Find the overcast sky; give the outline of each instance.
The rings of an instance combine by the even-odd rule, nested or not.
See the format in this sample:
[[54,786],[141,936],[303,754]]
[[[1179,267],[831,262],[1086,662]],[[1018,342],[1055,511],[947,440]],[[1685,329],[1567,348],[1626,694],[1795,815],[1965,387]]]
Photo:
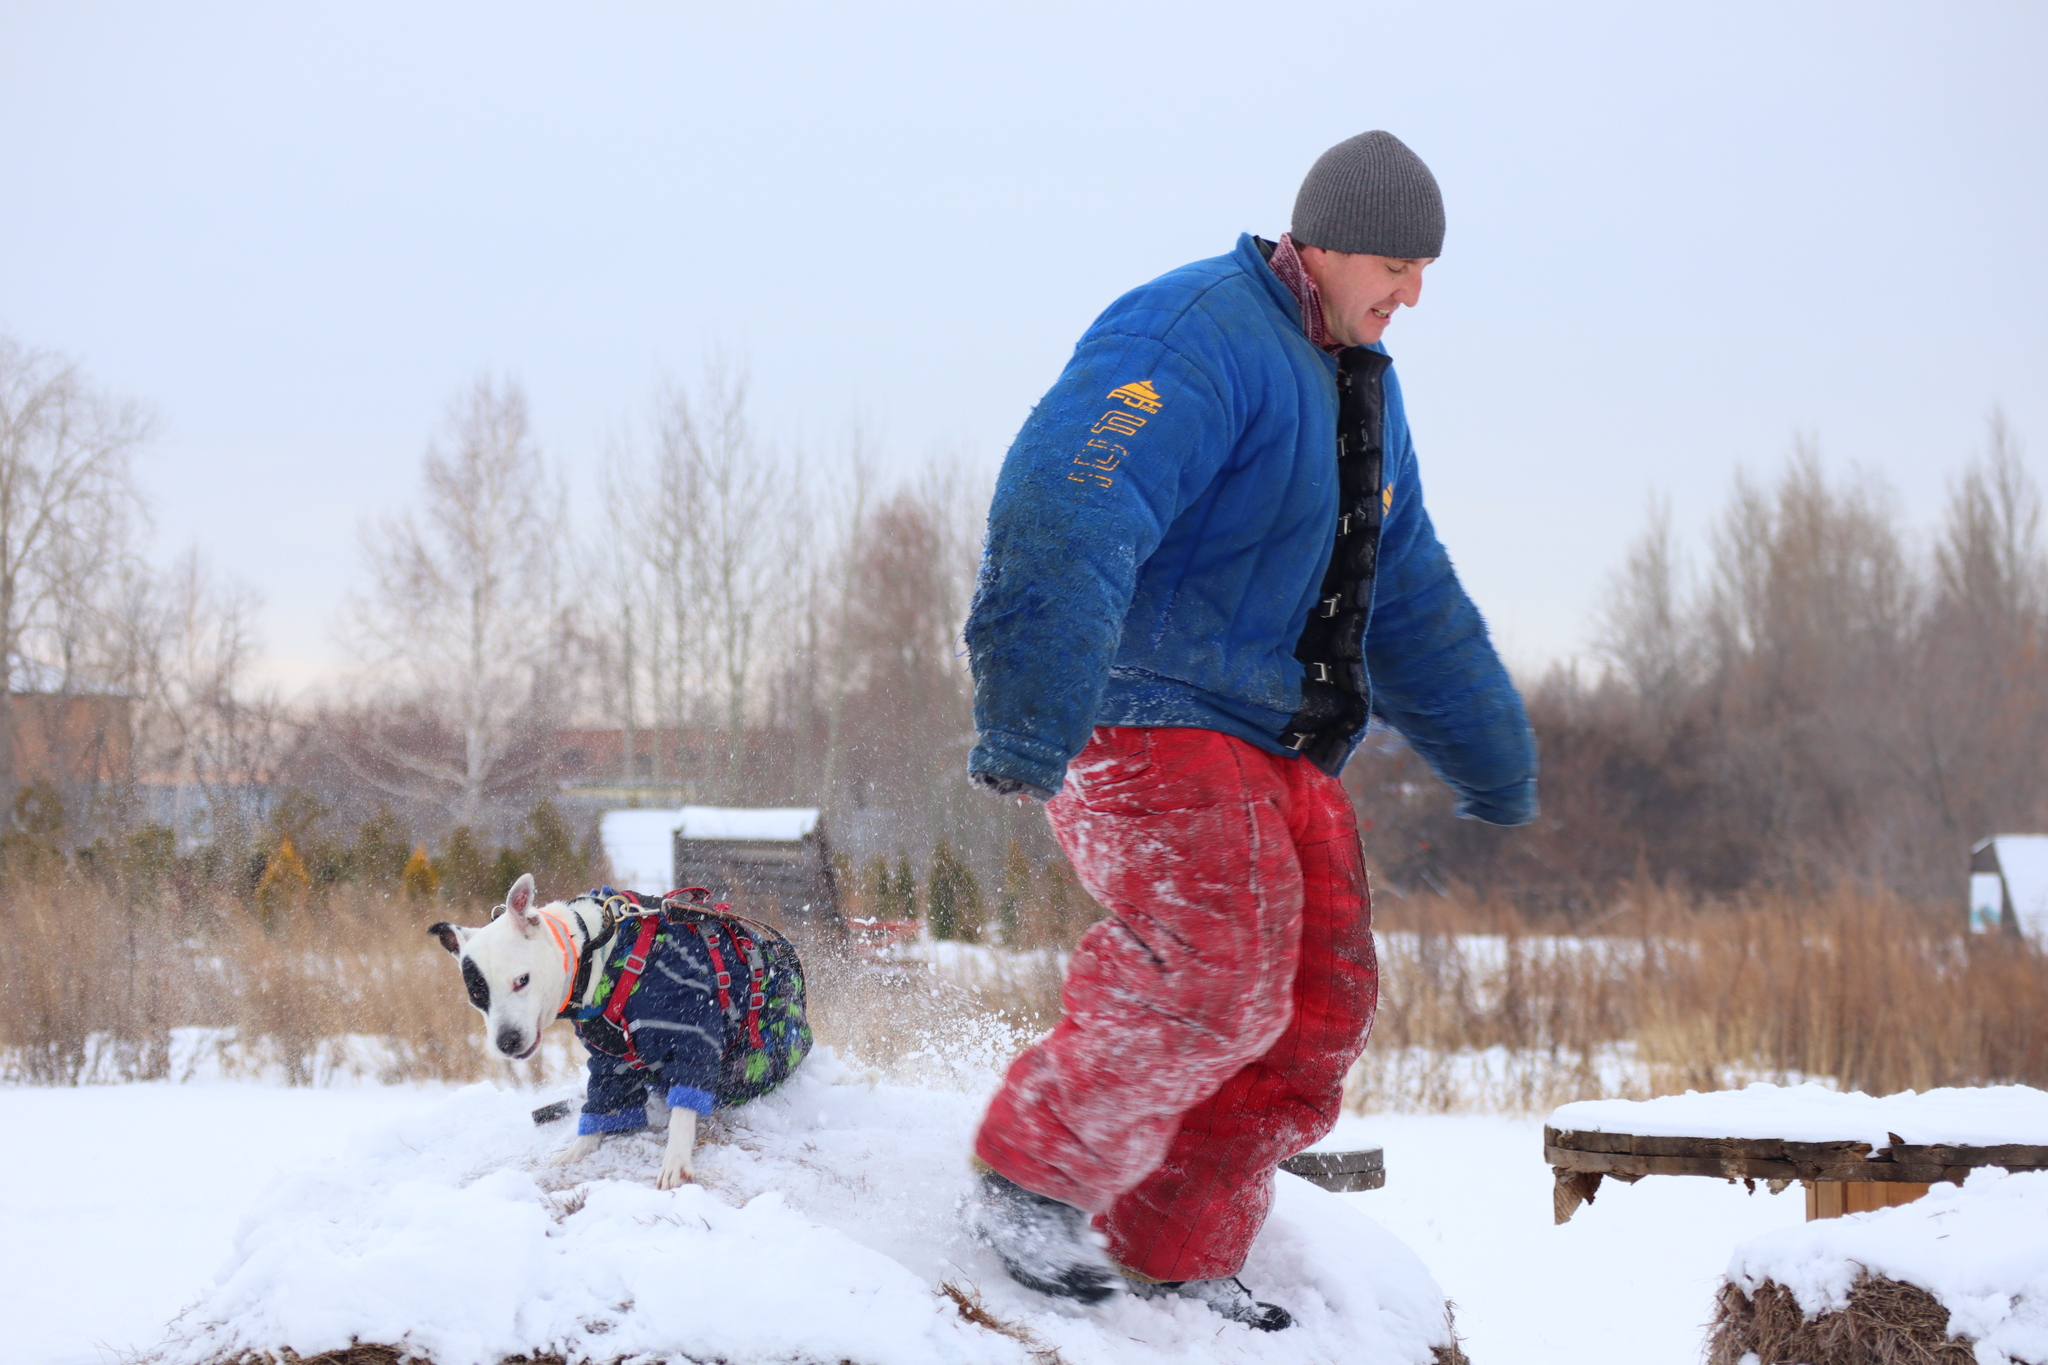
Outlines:
[[991,467],[1090,319],[1120,292],[1175,266],[1284,229],[1298,180],[1321,149],[1366,128],[1392,129],[1434,167],[1447,199],[1448,241],[1418,309],[1389,329],[1439,530],[1511,659],[1524,669],[1581,652],[1601,586],[1640,527],[1646,494],[1669,495],[1682,530],[1711,519],[1736,469],[1774,470],[1799,432],[1888,484],[1907,523],[1925,527],[2001,404],[2042,476],[2048,441],[2048,7],[2038,3],[1500,4],[557,5],[0,3],[0,331],[76,356],[103,385],[154,404],[164,433],[142,465],[166,553],[195,541],[265,594],[274,675],[301,684],[332,662],[334,612],[358,574],[357,527],[414,495],[419,458],[449,396],[485,366],[524,380],[546,451],[582,472],[666,373],[689,377],[718,349],[750,367],[763,429],[824,454],[859,415],[907,472],[944,456]]

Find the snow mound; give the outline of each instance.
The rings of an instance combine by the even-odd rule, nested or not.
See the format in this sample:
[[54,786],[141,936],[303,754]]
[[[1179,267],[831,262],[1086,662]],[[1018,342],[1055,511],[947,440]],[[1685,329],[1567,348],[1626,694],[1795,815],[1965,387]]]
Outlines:
[[1787,1288],[1808,1318],[1845,1309],[1856,1281],[1869,1274],[1928,1290],[1949,1313],[1949,1334],[1973,1339],[1981,1365],[2048,1365],[2048,1194],[2048,1172],[2012,1173],[1986,1168],[1973,1172],[1964,1186],[1938,1185],[1918,1201],[1869,1213],[1819,1220],[1765,1235],[1736,1247],[1725,1278],[1752,1297],[1768,1282]]
[[1569,1103],[1554,1110],[1549,1122],[1557,1130],[1714,1138],[1775,1138],[1811,1142],[1861,1141],[1880,1149],[1890,1145],[1889,1134],[1898,1134],[1907,1145],[2048,1145],[2048,1092],[2018,1085],[1905,1092],[1883,1097],[1833,1091],[1813,1082],[1788,1088],[1759,1082],[1740,1090],[1688,1093],[1643,1101],[1601,1100]]
[[[302,1357],[359,1343],[403,1347],[440,1365],[495,1365],[506,1356],[557,1354],[570,1360],[612,1361],[641,1354],[725,1363],[856,1362],[860,1365],[1025,1365],[1058,1357],[1070,1365],[1347,1360],[1426,1365],[1449,1340],[1443,1295],[1415,1254],[1342,1199],[1282,1173],[1276,1209],[1243,1274],[1252,1291],[1288,1307],[1300,1325],[1281,1334],[1257,1334],[1185,1301],[1151,1302],[1124,1297],[1091,1311],[1041,1298],[1007,1281],[993,1257],[958,1233],[953,1209],[970,1184],[965,1156],[982,1097],[880,1081],[820,1049],[780,1091],[721,1118],[696,1164],[701,1185],[663,1193],[652,1188],[660,1147],[650,1136],[616,1136],[578,1167],[549,1166],[570,1125],[532,1126],[534,1095],[477,1085],[380,1132],[334,1164],[277,1180],[258,1198],[214,1287],[183,1315],[156,1359],[167,1365],[198,1365],[287,1348]],[[974,1297],[1010,1334],[967,1321],[947,1285]]]

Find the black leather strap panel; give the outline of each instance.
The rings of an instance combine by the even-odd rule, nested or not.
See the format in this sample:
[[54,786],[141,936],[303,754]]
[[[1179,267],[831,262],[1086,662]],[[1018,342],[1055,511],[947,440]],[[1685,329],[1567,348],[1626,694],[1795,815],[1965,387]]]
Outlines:
[[1390,358],[1362,347],[1349,347],[1338,354],[1338,416],[1336,450],[1339,485],[1339,515],[1332,555],[1319,595],[1294,652],[1305,668],[1302,708],[1291,718],[1281,740],[1336,777],[1353,738],[1368,722],[1369,690],[1361,645],[1371,603],[1382,520],[1384,374]]

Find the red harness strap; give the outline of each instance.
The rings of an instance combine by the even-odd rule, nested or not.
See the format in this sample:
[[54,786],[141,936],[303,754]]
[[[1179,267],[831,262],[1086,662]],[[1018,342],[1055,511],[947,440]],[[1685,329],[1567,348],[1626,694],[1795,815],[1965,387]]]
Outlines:
[[[745,1020],[751,1045],[758,1050],[766,1045],[758,1029],[759,1015],[765,999],[762,988],[766,972],[753,942],[728,926],[722,926],[732,938],[736,947],[750,967],[750,989]],[[721,1011],[728,1019],[732,1015],[730,989],[731,976],[719,947],[716,933],[702,921],[693,921],[693,926],[705,943],[714,968],[718,1003]]]
[[619,1030],[625,1041],[625,1059],[633,1069],[645,1069],[645,1065],[640,1059],[624,1017],[626,1005],[646,968],[649,952],[661,926],[659,915],[642,915],[636,939],[626,959],[619,977],[613,985],[611,995],[601,1016]]

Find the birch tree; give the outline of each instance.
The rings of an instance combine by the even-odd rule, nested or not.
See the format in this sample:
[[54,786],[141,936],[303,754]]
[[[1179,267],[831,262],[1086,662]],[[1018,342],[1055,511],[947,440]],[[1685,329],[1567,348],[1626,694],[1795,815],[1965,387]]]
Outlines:
[[379,762],[364,773],[402,797],[435,797],[463,824],[478,824],[493,789],[535,771],[545,757],[533,743],[545,710],[556,590],[555,546],[563,534],[543,513],[544,464],[530,434],[526,400],[518,383],[480,377],[449,406],[444,444],[431,444],[422,463],[422,496],[414,513],[383,522],[366,533],[363,552],[372,583],[351,610],[351,642],[380,690],[435,718],[453,737],[448,752],[429,752],[401,740],[395,728],[370,727],[369,748]]
[[11,801],[14,784],[13,721],[8,698],[20,686],[36,630],[66,619],[75,627],[77,606],[129,552],[129,531],[141,505],[131,480],[131,457],[150,435],[152,420],[139,404],[115,399],[92,387],[73,362],[0,335],[0,800]]
[[653,624],[654,693],[665,696],[679,735],[685,734],[697,708],[721,736],[716,787],[728,801],[742,797],[750,709],[762,691],[764,641],[770,637],[765,620],[778,599],[791,602],[800,587],[803,545],[801,499],[792,473],[757,439],[748,417],[746,381],[729,370],[714,366],[695,393],[670,384],[658,396],[654,424],[655,446],[640,531],[659,601]]

